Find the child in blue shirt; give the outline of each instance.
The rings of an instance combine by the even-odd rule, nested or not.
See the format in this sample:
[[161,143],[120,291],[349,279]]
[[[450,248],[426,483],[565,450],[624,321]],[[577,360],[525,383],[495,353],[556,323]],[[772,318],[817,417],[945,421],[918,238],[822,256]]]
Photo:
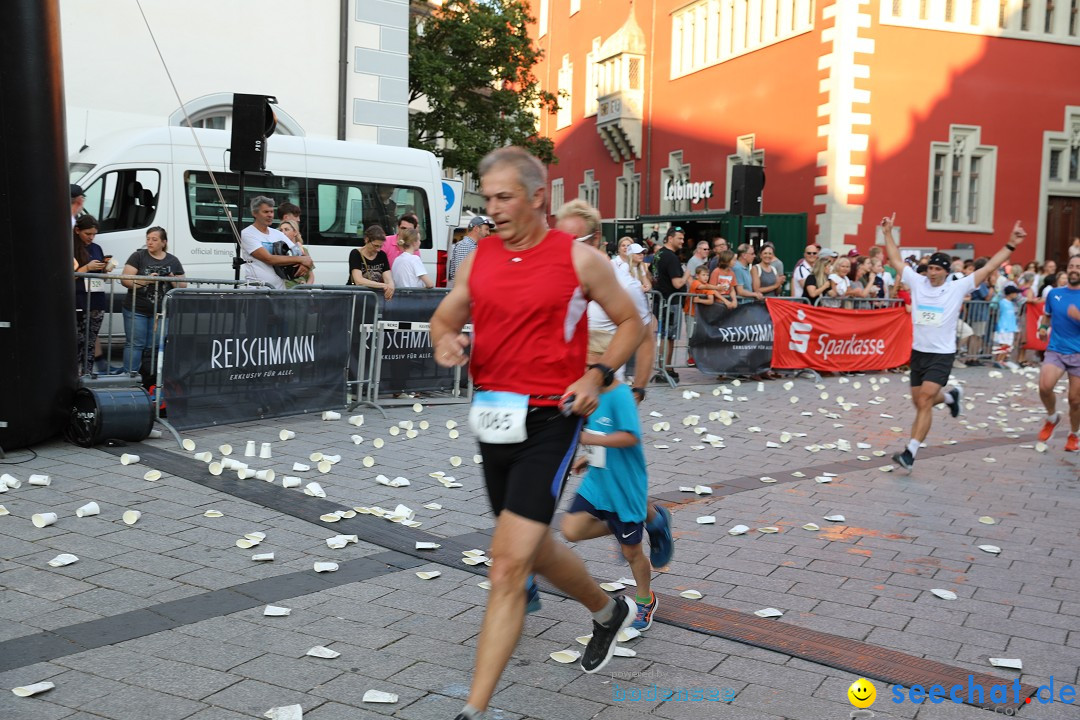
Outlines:
[[[637,617],[631,626],[641,630],[650,628],[658,602],[650,586],[653,564],[641,549],[644,536],[648,531],[653,548],[650,556],[665,565],[671,560],[670,514],[661,506],[647,507],[648,484],[645,459],[641,444],[641,432],[636,403],[628,386],[616,381],[602,391],[597,409],[589,416],[579,441],[587,453],[574,463],[574,472],[588,471],[568,512],[563,518],[561,529],[565,539],[575,542],[614,534],[631,569],[636,585]],[[666,552],[662,544],[658,553],[656,540],[667,539]]]
[[1008,358],[1013,346],[1015,335],[1018,329],[1017,321],[1016,300],[1019,296],[1019,289],[1010,283],[998,297],[996,301],[998,312],[994,333],[995,355],[995,367],[1002,367]]

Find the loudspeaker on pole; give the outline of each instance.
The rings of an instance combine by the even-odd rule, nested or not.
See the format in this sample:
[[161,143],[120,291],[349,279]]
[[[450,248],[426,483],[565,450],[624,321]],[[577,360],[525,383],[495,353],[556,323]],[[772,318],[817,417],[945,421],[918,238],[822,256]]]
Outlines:
[[266,160],[267,138],[276,130],[276,117],[271,106],[277,103],[276,98],[271,96],[235,93],[233,97],[233,107],[230,155],[230,170],[234,172],[265,172]]
[[732,168],[732,173],[730,193],[730,212],[735,215],[752,216],[761,216],[761,210],[762,194],[765,183],[764,167],[752,165],[737,165]]

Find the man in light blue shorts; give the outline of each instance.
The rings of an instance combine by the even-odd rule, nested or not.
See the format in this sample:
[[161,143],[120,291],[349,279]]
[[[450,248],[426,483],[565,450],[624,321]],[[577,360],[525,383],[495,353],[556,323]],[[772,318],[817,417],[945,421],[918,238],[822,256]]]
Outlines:
[[1039,378],[1039,394],[1048,414],[1038,437],[1041,442],[1048,442],[1061,418],[1056,409],[1055,386],[1065,373],[1069,375],[1068,398],[1071,431],[1066,441],[1065,450],[1070,453],[1080,450],[1080,347],[1080,255],[1069,259],[1067,270],[1068,286],[1053,289],[1047,295],[1042,316],[1039,321],[1038,337],[1045,340],[1049,334],[1049,340]]

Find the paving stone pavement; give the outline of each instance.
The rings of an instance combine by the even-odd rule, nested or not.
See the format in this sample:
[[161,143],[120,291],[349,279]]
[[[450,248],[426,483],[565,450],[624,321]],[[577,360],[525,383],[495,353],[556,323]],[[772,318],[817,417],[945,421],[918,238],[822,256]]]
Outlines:
[[[654,388],[642,412],[651,488],[672,510],[677,539],[676,560],[653,581],[660,592],[701,591],[703,604],[749,612],[772,606],[785,612],[776,622],[809,628],[1032,685],[1080,683],[1080,545],[1075,518],[1080,506],[1077,456],[1063,453],[1063,431],[1040,453],[1030,439],[1042,420],[1032,376],[975,368],[958,371],[970,404],[961,424],[938,410],[928,447],[911,474],[880,470],[905,439],[912,415],[900,374],[801,379],[719,385],[688,369],[678,389]],[[271,707],[300,703],[306,720],[400,717],[417,720],[453,718],[466,695],[485,594],[471,568],[423,562],[363,541],[333,551],[324,541],[339,531],[167,473],[155,483],[143,479],[148,464],[121,465],[113,454],[54,442],[38,447],[35,460],[0,467],[24,482],[0,496],[10,515],[0,516],[0,666],[0,689],[50,680],[57,688],[28,699],[0,691],[0,719],[225,720],[261,717]],[[504,720],[692,718],[827,720],[850,717],[846,689],[858,676],[807,660],[658,622],[631,646],[638,656],[614,659],[607,672],[591,676],[547,658],[589,630],[587,612],[572,602],[545,593],[543,610],[527,619],[521,642],[494,698],[490,716]],[[273,442],[273,459],[239,458],[280,478],[292,474],[317,483],[341,506],[410,506],[427,533],[481,547],[492,524],[463,405],[389,408],[387,420],[369,407],[362,427],[304,416],[184,432],[203,451],[230,442],[241,456],[247,440]],[[876,718],[984,718],[987,711],[967,705],[894,703],[892,689],[877,683]],[[611,580],[630,574],[613,542],[598,539],[577,546],[596,578]],[[727,703],[648,699],[652,687],[714,689],[731,697]],[[1077,705],[1031,703],[1020,710],[1022,718],[1080,718]],[[343,456],[329,473],[291,471],[316,451]],[[362,703],[370,688],[399,694],[395,704]],[[1023,672],[990,667],[989,657],[1022,658]],[[237,538],[259,530],[268,536],[256,549],[236,548]],[[40,530],[30,523],[32,513],[57,511],[58,523]],[[377,474],[408,477],[409,487],[391,488],[373,482]],[[288,617],[264,617],[266,600],[292,609]],[[80,561],[55,569],[46,563],[60,553],[74,553]],[[337,561],[341,574],[314,574],[315,561]],[[102,514],[76,519],[74,510],[94,499]],[[305,656],[317,644],[342,653],[330,660]],[[441,470],[463,485],[448,490],[428,474]],[[168,437],[145,443],[190,457]],[[25,484],[31,472],[51,475],[48,488]],[[714,487],[713,496],[678,491],[699,484]],[[132,527],[119,520],[125,509],[143,512]],[[701,442],[705,432],[724,437],[724,449]],[[724,410],[738,413],[729,426],[709,415]],[[830,483],[814,482],[824,469],[840,467]],[[955,602],[934,597],[936,587],[956,592]],[[417,579],[417,570],[441,570],[434,581]],[[737,523],[753,529],[740,537],[725,532]],[[260,552],[275,552],[273,563],[251,561]],[[293,441],[276,439],[282,427],[296,431]],[[978,550],[983,543],[1001,547],[999,556]],[[849,441],[850,452],[819,446]],[[419,436],[408,439],[403,422],[412,422]],[[837,524],[822,518],[835,512],[847,518]],[[715,525],[697,524],[698,516],[715,516]],[[453,440],[446,421],[459,423]]]

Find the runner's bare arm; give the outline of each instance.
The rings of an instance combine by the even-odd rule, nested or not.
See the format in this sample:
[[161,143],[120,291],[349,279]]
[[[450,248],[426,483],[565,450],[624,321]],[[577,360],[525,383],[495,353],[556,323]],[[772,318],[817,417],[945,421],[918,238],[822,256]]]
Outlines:
[[454,286],[437,308],[431,319],[430,329],[436,363],[446,367],[464,365],[468,359],[465,352],[470,340],[460,331],[469,320],[471,302],[468,281],[472,263],[475,253],[471,253],[457,269]]
[[987,280],[1011,255],[1013,251],[1026,237],[1026,233],[1021,226],[1020,221],[1016,221],[1012,230],[1007,244],[991,257],[989,261],[981,268],[973,273],[974,284],[978,286]]
[[[617,327],[615,334],[607,350],[598,362],[611,368],[622,367],[641,342],[644,329],[638,316],[632,300],[616,279],[612,265],[601,252],[577,242],[572,248],[572,258],[579,282],[588,299],[596,301]],[[587,370],[582,377],[568,388],[567,392],[576,396],[573,408],[575,414],[586,416],[594,410],[597,404],[597,395],[603,379],[599,370]]]
[[902,276],[905,265],[898,247],[893,236],[893,231],[895,219],[895,212],[889,217],[883,218],[881,222],[889,264],[895,269],[899,276]]
[[580,445],[587,445],[600,446],[612,448],[618,448],[631,447],[639,443],[638,437],[632,433],[627,431],[617,431],[612,433],[602,434],[587,432],[582,433],[579,438]]

